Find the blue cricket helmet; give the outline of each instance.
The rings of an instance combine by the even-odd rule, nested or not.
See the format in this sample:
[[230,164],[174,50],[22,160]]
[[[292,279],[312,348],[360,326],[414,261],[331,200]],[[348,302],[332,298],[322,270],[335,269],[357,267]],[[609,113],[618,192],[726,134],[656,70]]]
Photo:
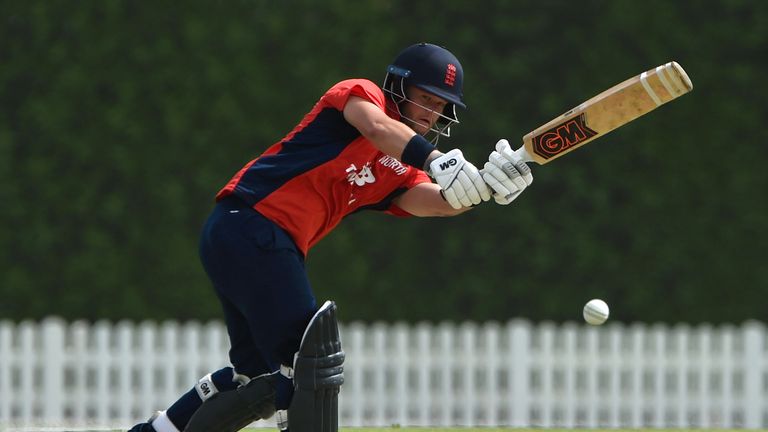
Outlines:
[[430,126],[430,131],[436,133],[432,141],[436,144],[440,136],[450,137],[451,126],[459,123],[456,111],[456,106],[466,109],[466,105],[463,100],[463,69],[459,61],[450,51],[437,45],[425,43],[419,43],[404,49],[387,68],[387,73],[382,88],[385,94],[389,95],[401,119],[411,123],[420,123],[404,115],[401,109],[401,104],[408,102],[418,104],[408,99],[406,90],[409,86],[413,86],[443,99],[448,102],[435,123]]
[[[393,62],[387,69],[388,73],[384,88],[395,91],[398,83],[401,91],[408,86],[414,86],[444,99],[450,103],[466,109],[466,105],[463,100],[463,69],[459,61],[451,52],[444,48],[433,44],[425,43],[418,43],[407,48],[400,52]],[[394,82],[399,78],[399,83]]]

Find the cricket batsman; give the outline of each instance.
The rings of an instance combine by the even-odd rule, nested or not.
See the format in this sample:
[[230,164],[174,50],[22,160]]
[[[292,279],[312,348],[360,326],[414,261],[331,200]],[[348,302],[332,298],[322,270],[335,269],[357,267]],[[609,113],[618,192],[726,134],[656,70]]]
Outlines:
[[510,204],[533,180],[529,166],[515,158],[505,139],[499,141],[481,170],[465,159],[458,147],[444,153],[436,148],[437,139],[450,136],[451,126],[458,123],[457,108],[466,109],[463,96],[464,69],[456,57],[443,47],[422,42],[403,49],[388,67],[382,88],[365,79],[350,79],[339,82],[326,91],[292,131],[246,165],[217,193],[215,206],[204,227],[200,241],[200,257],[222,307],[230,341],[229,366],[206,375],[167,409],[134,426],[130,432],[237,431],[257,420],[275,416],[279,429],[295,432],[330,432],[338,430],[338,394],[343,381],[344,354],[338,332],[336,303],[328,300],[318,307],[304,265],[309,250],[349,214],[366,210],[378,211],[397,216],[456,216],[491,198],[500,205]]

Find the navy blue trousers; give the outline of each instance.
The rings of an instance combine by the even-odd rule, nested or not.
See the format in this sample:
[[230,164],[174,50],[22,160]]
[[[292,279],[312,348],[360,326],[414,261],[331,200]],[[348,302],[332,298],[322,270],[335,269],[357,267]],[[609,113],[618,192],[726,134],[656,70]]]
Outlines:
[[236,372],[251,377],[276,371],[280,364],[292,365],[294,355],[298,348],[305,328],[317,309],[305,268],[303,255],[285,231],[235,197],[229,197],[217,204],[204,227],[200,243],[201,260],[222,305],[231,344],[229,358]]
[[[298,350],[305,328],[318,308],[306,274],[303,255],[286,232],[236,197],[228,197],[217,204],[205,224],[200,241],[200,256],[203,266],[211,281],[222,307],[230,341],[229,359],[234,369],[227,367],[213,373],[212,377],[219,391],[231,390],[237,387],[231,376],[235,373],[252,377],[276,372],[281,364],[292,366],[294,355]],[[178,430],[183,430],[202,402],[194,388],[177,400],[165,413]],[[287,409],[293,394],[292,381],[278,373],[275,404],[277,409]]]

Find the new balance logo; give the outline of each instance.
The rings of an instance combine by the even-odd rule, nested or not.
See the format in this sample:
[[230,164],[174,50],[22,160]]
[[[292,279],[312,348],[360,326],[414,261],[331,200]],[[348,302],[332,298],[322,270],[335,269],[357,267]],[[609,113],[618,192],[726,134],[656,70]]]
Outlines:
[[347,180],[350,184],[354,184],[358,186],[362,186],[369,183],[374,183],[376,180],[370,167],[371,163],[367,162],[362,168],[358,170],[355,164],[351,164],[346,170],[347,176]]

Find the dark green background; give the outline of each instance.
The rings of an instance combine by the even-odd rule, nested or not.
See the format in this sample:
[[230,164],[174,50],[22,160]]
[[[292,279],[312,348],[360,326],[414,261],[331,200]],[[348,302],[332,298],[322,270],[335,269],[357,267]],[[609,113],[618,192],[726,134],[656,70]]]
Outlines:
[[509,207],[486,204],[461,217],[444,219],[398,219],[375,213],[353,215],[309,254],[308,267],[318,299],[337,299],[344,320],[506,320],[513,317],[559,321],[580,319],[581,307],[588,298],[604,297],[617,321],[728,322],[768,318],[764,300],[768,284],[766,212],[768,208],[767,81],[768,1],[384,1],[380,0],[155,2],[117,1],[0,1],[0,318],[19,319],[58,315],[68,318],[218,319],[220,310],[197,258],[197,237],[217,191],[242,165],[288,132],[330,84],[353,76],[383,81],[385,67],[402,47],[424,40],[449,47],[464,63],[467,110],[443,149],[458,147],[480,165],[499,137],[516,144],[525,133],[617,82],[673,59],[681,63],[694,82],[694,92],[547,166],[534,166],[535,184]]

